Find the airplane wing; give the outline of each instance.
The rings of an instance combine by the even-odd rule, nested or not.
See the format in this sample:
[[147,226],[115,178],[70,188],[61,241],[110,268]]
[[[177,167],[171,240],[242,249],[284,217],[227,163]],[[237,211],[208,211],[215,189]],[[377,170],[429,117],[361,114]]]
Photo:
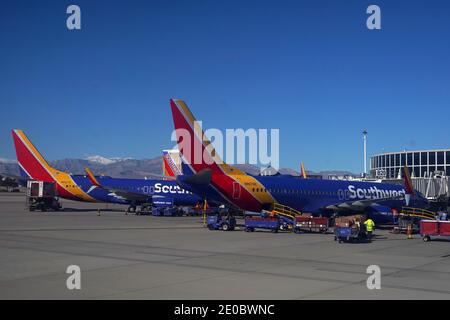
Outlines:
[[6,181],[7,179],[15,181],[18,184],[22,186],[26,186],[28,180],[30,180],[29,178],[21,176],[13,175],[4,173],[0,173],[0,178],[1,176],[2,181]]
[[411,179],[409,172],[409,168],[405,165],[403,169],[404,175],[405,195],[401,195],[392,197],[379,198],[373,199],[351,200],[353,201],[342,202],[327,206],[322,209],[331,210],[344,210],[363,211],[369,207],[375,204],[380,204],[387,201],[398,200],[405,200],[407,206],[409,205],[410,197],[415,194],[413,187]]
[[95,186],[107,191],[112,194],[116,195],[116,196],[132,202],[147,203],[151,203],[153,198],[152,196],[134,192],[130,192],[130,191],[118,188],[113,188],[101,185],[96,178],[92,172],[88,167],[87,168],[86,166],[85,171],[91,183]]
[[382,204],[383,202],[395,200],[401,200],[405,199],[405,195],[399,195],[401,196],[372,199],[354,200],[352,201],[342,202],[331,205],[329,205],[321,209],[333,210],[335,211],[346,210],[359,211],[363,211],[375,204]]

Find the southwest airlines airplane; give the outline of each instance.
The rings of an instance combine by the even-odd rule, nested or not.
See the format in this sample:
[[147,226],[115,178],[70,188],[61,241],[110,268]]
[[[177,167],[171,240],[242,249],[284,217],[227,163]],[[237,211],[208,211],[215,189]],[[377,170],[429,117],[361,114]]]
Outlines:
[[87,176],[81,175],[74,175],[52,168],[31,142],[22,130],[12,130],[12,135],[16,151],[17,159],[22,175],[31,179],[56,183],[58,197],[73,200],[91,202],[103,202],[129,205],[128,211],[132,211],[136,210],[136,206],[147,204],[158,206],[180,206],[184,205],[189,206],[194,206],[202,199],[188,191],[180,188],[174,180],[121,179],[104,176],[94,177],[90,171]]
[[[241,209],[258,212],[265,210],[272,210],[275,204],[280,204],[299,211],[307,213],[329,215],[335,212],[352,213],[365,211],[369,213],[380,222],[392,220],[391,209],[412,203],[416,206],[422,206],[426,205],[426,199],[418,192],[413,189],[408,170],[405,166],[405,185],[314,179],[305,179],[287,175],[265,176],[256,176],[248,174],[224,163],[217,154],[183,100],[170,100],[170,104],[178,141],[178,147],[183,160],[183,175],[177,176],[177,181],[180,187],[193,192],[204,198],[214,199]],[[201,150],[202,158],[192,162],[196,148]]]

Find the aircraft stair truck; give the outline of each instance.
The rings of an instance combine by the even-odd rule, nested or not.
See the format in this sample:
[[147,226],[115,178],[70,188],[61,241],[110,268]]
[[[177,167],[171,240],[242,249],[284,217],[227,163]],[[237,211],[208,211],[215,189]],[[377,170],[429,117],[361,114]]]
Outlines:
[[27,183],[27,191],[26,195],[27,201],[27,206],[30,212],[31,211],[39,210],[43,211],[52,210],[57,211],[61,209],[62,207],[57,197],[56,184],[52,182],[37,181],[33,180],[29,180]]
[[273,209],[269,214],[278,218],[280,222],[280,229],[283,230],[290,230],[294,229],[296,222],[296,218],[302,216],[302,213],[290,207],[275,203],[273,207]]
[[397,225],[393,227],[392,233],[407,233],[408,227],[412,228],[412,233],[415,234],[420,232],[420,221],[424,219],[427,220],[434,220],[436,213],[432,211],[421,208],[403,207],[400,212],[398,218]]

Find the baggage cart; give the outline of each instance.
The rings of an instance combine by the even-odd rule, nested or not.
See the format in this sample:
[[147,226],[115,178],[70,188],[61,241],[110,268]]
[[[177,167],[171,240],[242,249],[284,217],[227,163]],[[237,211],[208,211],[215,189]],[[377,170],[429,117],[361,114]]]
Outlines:
[[338,243],[347,242],[359,242],[366,241],[367,239],[367,234],[364,226],[359,227],[359,228],[355,226],[345,227],[339,227],[339,226],[334,228],[334,240],[340,242]]
[[423,241],[427,242],[434,239],[438,238],[442,238],[450,240],[450,221],[430,220],[422,220],[420,223],[420,234],[422,237]]
[[302,216],[297,216],[296,218],[296,222],[294,227],[294,231],[295,233],[306,232],[311,232],[324,233],[328,231],[329,225],[329,219],[325,217]]
[[268,229],[275,233],[279,230],[280,226],[280,222],[278,218],[272,217],[264,217],[248,216],[246,217],[245,218],[245,231],[248,232],[253,232],[256,228],[261,229]]

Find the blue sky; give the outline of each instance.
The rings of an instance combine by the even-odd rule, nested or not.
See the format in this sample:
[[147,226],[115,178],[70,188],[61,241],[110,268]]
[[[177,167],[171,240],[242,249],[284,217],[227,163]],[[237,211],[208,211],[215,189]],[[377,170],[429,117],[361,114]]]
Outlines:
[[[369,130],[368,154],[407,149],[449,148],[450,87],[450,4],[445,1],[232,1],[155,1],[92,1],[3,1],[0,13],[0,38],[2,45],[0,60],[0,157],[15,158],[9,129],[22,128],[48,159],[96,155],[147,158],[159,155],[161,149],[171,147],[170,135],[173,128],[168,100],[172,97],[184,99],[205,128],[280,128],[280,166],[296,168],[302,159],[309,170],[343,169],[362,172],[362,129]],[[82,31],[69,31],[66,27],[66,9],[69,4],[79,4],[82,14]],[[366,28],[366,9],[371,3],[381,6],[382,30],[371,31]]]

